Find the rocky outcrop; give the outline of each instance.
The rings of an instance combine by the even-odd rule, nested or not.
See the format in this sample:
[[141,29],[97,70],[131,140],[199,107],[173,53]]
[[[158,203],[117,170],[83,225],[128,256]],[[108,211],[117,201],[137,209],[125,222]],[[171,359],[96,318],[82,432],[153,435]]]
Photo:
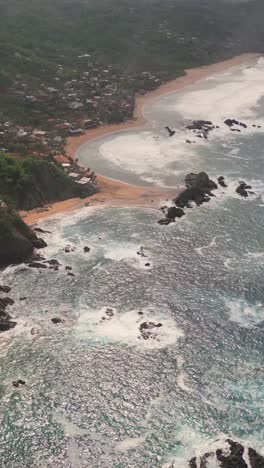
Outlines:
[[199,206],[203,203],[210,201],[210,197],[213,196],[212,191],[218,188],[217,184],[209,178],[206,172],[201,172],[197,174],[192,173],[188,174],[185,178],[185,184],[187,188],[182,192],[173,200],[177,207],[183,208],[188,206],[191,201],[195,202]]
[[[245,447],[240,443],[234,441],[230,439],[225,440],[227,441],[223,441],[223,448],[218,448],[215,450],[210,451],[206,453],[201,457],[196,457],[192,458],[189,462],[189,468],[209,468],[209,466],[218,466],[219,462],[222,468],[264,468],[264,457],[258,454],[254,449]],[[251,465],[249,465],[246,460],[249,459]]]
[[170,127],[166,126],[165,128],[168,132],[169,136],[172,137],[175,133],[175,131],[170,129]]
[[244,128],[247,128],[247,125],[246,124],[235,119],[226,119],[224,122],[228,127],[232,127],[234,125],[240,126]]
[[186,126],[186,129],[191,130],[195,131],[193,132],[198,132],[197,135],[198,137],[206,139],[208,138],[208,134],[213,130],[216,128],[213,123],[213,122],[205,120],[195,120],[190,124]]
[[150,322],[144,322],[140,325],[139,329],[141,334],[142,339],[146,340],[151,339],[155,339],[155,334],[153,333],[154,329],[162,327],[163,325],[160,323],[154,324],[156,323]]
[[12,320],[9,314],[6,310],[7,307],[10,306],[14,304],[14,300],[8,297],[1,297],[0,300],[0,332],[4,332],[9,330],[15,327],[16,326],[16,322]]
[[176,219],[174,218],[180,218],[186,214],[182,208],[174,207],[170,207],[168,210],[166,217],[169,219],[174,220]]
[[236,190],[236,194],[237,193],[241,196],[245,198],[246,198],[252,193],[248,191],[252,189],[252,187],[251,186],[247,184],[243,181],[241,181],[240,180],[239,185]]
[[27,226],[16,212],[8,207],[4,202],[0,202],[0,265],[6,265],[12,263],[17,263],[32,255],[34,248],[42,248],[46,246],[46,244],[44,240],[38,238],[34,232]]
[[219,176],[218,179],[218,184],[221,186],[226,188],[227,186],[227,185],[225,181],[225,177],[223,176]]

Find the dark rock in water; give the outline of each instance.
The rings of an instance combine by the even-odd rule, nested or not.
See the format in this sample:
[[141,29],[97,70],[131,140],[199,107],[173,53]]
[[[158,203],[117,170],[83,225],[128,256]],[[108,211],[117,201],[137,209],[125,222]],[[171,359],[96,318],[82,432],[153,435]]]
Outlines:
[[168,132],[170,137],[172,137],[175,133],[175,131],[170,129],[167,125],[165,128]]
[[74,252],[76,251],[76,247],[75,246],[67,245],[64,249],[65,252],[67,253]]
[[114,316],[114,312],[113,309],[109,308],[107,308],[105,314],[109,317],[110,317]]
[[196,457],[193,457],[189,462],[189,464],[190,468],[198,468],[196,461]]
[[41,238],[38,238],[34,240],[33,239],[32,243],[35,248],[40,249],[47,247],[47,243]]
[[248,454],[249,458],[252,468],[264,468],[264,457],[258,454],[254,449],[250,448],[248,450]]
[[1,286],[0,287],[0,292],[7,293],[9,293],[11,291],[11,287],[3,285]]
[[158,222],[158,224],[163,225],[167,225],[171,223],[172,221],[172,219],[166,218],[162,218],[164,219],[160,219]]
[[170,220],[175,220],[175,218],[180,218],[185,215],[185,213],[182,208],[172,207],[171,206],[168,210],[167,214],[167,218],[172,219]]
[[5,310],[8,305],[12,306],[15,302],[14,300],[8,297],[3,297],[5,298],[0,298],[0,309],[1,309]]
[[36,253],[34,252],[32,256],[30,258],[25,260],[25,263],[39,262],[45,261],[45,257],[42,255],[38,253]]
[[211,121],[201,120],[194,120],[191,125],[186,126],[186,129],[195,130],[201,130],[210,129],[210,127],[213,127],[213,123]]
[[211,195],[211,191],[218,188],[217,184],[209,178],[209,176],[204,172],[197,174],[192,174],[194,173],[188,174],[185,178],[185,184],[187,188],[176,197],[173,201],[178,207],[183,208],[187,206],[189,202],[194,201],[199,207],[203,203],[210,200],[209,195]]
[[190,140],[186,140],[186,143],[191,144],[193,142]]
[[156,328],[162,327],[162,324],[160,323],[156,324],[152,322],[145,322],[140,325],[139,329],[141,333],[141,337],[145,340],[152,338],[151,339],[155,338],[155,335],[150,331]]
[[24,297],[20,297],[19,299],[20,301],[24,301],[28,299],[25,295]]
[[52,318],[51,320],[54,324],[58,324],[62,322],[62,319],[57,317]]
[[139,310],[138,315],[143,315],[143,313],[144,312],[140,311]]
[[238,121],[235,119],[226,119],[224,122],[226,125],[230,127],[234,125],[239,125],[239,121]]
[[50,259],[52,260],[47,260],[43,263],[46,263],[52,266],[61,266],[61,265],[59,261],[55,259]]
[[33,228],[34,230],[34,231],[45,234],[46,233],[51,234],[51,232],[49,231],[43,230],[42,228],[37,227]]
[[160,207],[160,212],[161,210],[164,214],[168,208],[166,205],[164,205]]
[[189,188],[198,189],[206,193],[209,191],[213,190],[218,188],[216,183],[210,179],[207,173],[205,172],[201,172],[197,174],[191,173],[186,175],[185,180],[186,187]]
[[[192,458],[189,462],[189,468],[206,468],[209,466],[208,462],[214,466],[220,462],[220,466],[223,468],[264,468],[264,457],[260,455],[252,448],[248,448],[248,455],[250,462],[250,467],[246,462],[244,458],[245,448],[241,443],[235,442],[230,439],[225,440],[227,441],[223,441],[223,449],[217,449],[214,451],[206,453],[201,457],[197,458],[197,457]],[[226,451],[226,442],[229,446],[229,452]]]
[[72,267],[71,266],[67,266],[66,265],[65,270],[68,271],[72,270]]
[[25,385],[26,383],[24,380],[20,379],[17,380],[12,382],[13,386],[17,388],[21,387],[19,386],[21,385]]
[[236,190],[236,194],[237,193],[241,196],[245,198],[246,198],[252,193],[247,190],[250,190],[252,188],[251,186],[247,184],[243,181],[241,181],[240,180],[239,185]]
[[84,248],[84,252],[86,253],[90,252],[90,247],[86,246]]
[[227,187],[227,184],[226,184],[224,176],[219,176],[218,178],[218,182],[220,186],[225,187]]
[[3,332],[8,331],[16,326],[17,322],[13,321],[8,319],[0,319],[0,332]]
[[148,267],[150,266],[150,263],[145,263],[145,266]]
[[137,251],[137,255],[141,256],[143,258],[148,256],[144,253],[144,251],[143,246],[140,246],[139,251]]
[[152,322],[143,322],[140,326],[139,328],[141,332],[142,331],[149,329],[158,328],[162,326],[162,324],[160,323],[156,324]]
[[74,277],[75,275],[75,274],[69,271],[68,271],[67,275],[70,276]]
[[39,268],[46,269],[47,267],[47,265],[42,263],[36,262],[31,262],[33,263],[29,263],[28,266],[32,268]]

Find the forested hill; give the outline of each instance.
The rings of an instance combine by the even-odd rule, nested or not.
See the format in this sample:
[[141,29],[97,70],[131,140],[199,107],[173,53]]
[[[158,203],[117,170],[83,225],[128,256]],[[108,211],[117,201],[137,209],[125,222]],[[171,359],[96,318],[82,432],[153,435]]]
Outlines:
[[264,5],[262,0],[238,3],[216,0],[207,1],[199,0],[56,0],[0,0],[1,28],[0,32],[1,58],[1,80],[2,86],[11,82],[15,73],[22,73],[31,78],[38,80],[52,75],[58,62],[68,67],[70,71],[78,62],[77,56],[83,52],[95,53],[100,61],[114,65],[118,68],[129,72],[149,70],[155,74],[164,73],[170,76],[177,76],[185,67],[203,64],[228,57],[246,51],[262,51],[264,35],[263,25]]

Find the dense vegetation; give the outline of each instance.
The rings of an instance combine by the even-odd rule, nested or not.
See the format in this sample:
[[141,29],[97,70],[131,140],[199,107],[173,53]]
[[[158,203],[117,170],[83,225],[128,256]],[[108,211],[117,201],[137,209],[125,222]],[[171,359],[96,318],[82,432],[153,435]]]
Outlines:
[[[0,0],[1,27],[0,32],[0,56],[0,117],[15,119],[19,114],[25,122],[31,111],[17,95],[8,95],[7,91],[18,75],[26,84],[30,83],[30,89],[38,88],[42,82],[53,85],[59,63],[63,66],[65,74],[64,78],[71,78],[80,72],[84,64],[78,58],[79,54],[92,53],[100,63],[110,64],[118,71],[130,73],[149,71],[165,80],[183,73],[184,68],[204,64],[226,58],[245,51],[262,51],[264,35],[263,24],[264,5],[262,0],[238,3],[219,1],[187,0],[44,0]],[[55,84],[60,87],[60,79]],[[38,120],[35,112],[34,119]]]
[[[82,196],[81,192],[84,188],[78,185],[59,168],[54,164],[43,159],[30,156],[16,158],[8,155],[0,154],[0,199],[12,206],[19,209],[31,209],[44,204],[77,196]],[[89,193],[84,194],[89,196]],[[91,194],[93,192],[91,187]]]

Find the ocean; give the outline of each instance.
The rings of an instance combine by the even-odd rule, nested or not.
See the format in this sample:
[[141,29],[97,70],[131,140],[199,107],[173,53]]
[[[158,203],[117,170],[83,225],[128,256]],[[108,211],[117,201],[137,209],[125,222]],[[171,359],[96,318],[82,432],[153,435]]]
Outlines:
[[[157,222],[162,216],[158,209],[104,206],[84,208],[72,213],[58,215],[38,224],[52,233],[44,235],[49,246],[42,253],[48,258],[56,258],[62,265],[59,271],[29,269],[22,265],[8,267],[2,274],[1,282],[12,286],[12,296],[16,301],[11,310],[18,323],[17,327],[1,336],[0,458],[2,468],[169,468],[188,468],[190,459],[209,450],[228,436],[254,448],[264,455],[264,394],[263,383],[264,361],[264,292],[263,288],[264,244],[264,89],[264,59],[254,59],[252,63],[231,69],[152,102],[145,107],[146,127],[140,131],[131,130],[108,135],[83,146],[78,155],[81,161],[103,175],[140,185],[175,186],[182,182],[186,173],[205,170],[214,180],[222,174],[229,187],[218,189],[210,203],[186,210],[186,216],[168,226],[160,226]],[[193,119],[211,120],[216,127],[206,140],[197,138],[186,126]],[[234,192],[241,179],[250,184],[254,193],[246,200]],[[144,341],[139,326],[149,321],[163,325],[155,329],[151,338]],[[226,118],[235,118],[248,126],[234,133],[223,123]],[[26,385],[16,390],[11,383],[18,378],[25,379]],[[164,125],[170,125],[177,133],[170,139]],[[50,321],[55,316],[64,321],[56,326]],[[75,276],[68,276],[65,266],[70,266]],[[69,253],[63,251],[67,244],[75,249]],[[84,253],[84,246],[90,246],[90,253]],[[138,255],[141,246],[145,256]],[[221,466],[216,461],[210,468]],[[187,138],[197,143],[186,143]]]

